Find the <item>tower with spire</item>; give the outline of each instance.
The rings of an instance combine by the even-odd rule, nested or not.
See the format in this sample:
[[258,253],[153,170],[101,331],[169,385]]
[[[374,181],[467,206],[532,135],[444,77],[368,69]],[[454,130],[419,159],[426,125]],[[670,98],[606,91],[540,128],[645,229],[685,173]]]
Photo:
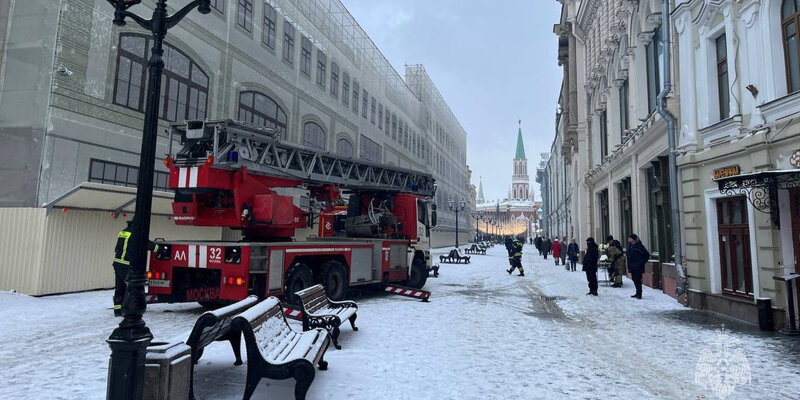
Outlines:
[[477,204],[482,204],[486,202],[484,195],[484,192],[482,182],[482,178],[481,176],[479,183],[479,188],[477,198]]
[[527,166],[527,161],[525,153],[521,128],[521,119],[519,125],[516,149],[516,153],[513,162],[513,166],[512,183],[509,195],[509,201],[531,201],[530,183]]

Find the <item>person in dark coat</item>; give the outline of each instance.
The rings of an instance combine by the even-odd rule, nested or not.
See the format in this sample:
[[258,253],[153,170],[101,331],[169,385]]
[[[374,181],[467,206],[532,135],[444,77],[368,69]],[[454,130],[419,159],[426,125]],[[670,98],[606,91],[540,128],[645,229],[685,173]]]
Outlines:
[[569,270],[566,260],[568,247],[567,238],[566,236],[563,236],[560,243],[561,252],[560,257],[561,255],[561,262],[565,267],[565,269]]
[[644,271],[646,262],[649,260],[650,254],[636,234],[631,234],[628,238],[627,260],[628,264],[628,269],[631,273],[636,290],[635,294],[631,296],[633,298],[642,299],[642,275]]
[[548,255],[551,251],[552,243],[549,238],[546,237],[543,241],[541,246],[543,246],[541,250],[543,254],[545,260],[546,260]]
[[575,239],[573,238],[568,246],[567,250],[567,254],[571,271],[576,271],[576,264],[578,260],[579,252],[579,247]]
[[591,237],[586,239],[587,245],[587,249],[583,261],[583,267],[582,269],[586,274],[589,290],[588,295],[598,296],[597,289],[598,289],[597,274],[597,265],[599,258],[599,253],[598,246],[593,238]]
[[623,283],[622,276],[622,272],[624,268],[626,260],[622,247],[619,241],[614,239],[613,235],[608,235],[607,238],[606,255],[611,264],[609,270],[610,277],[609,278],[613,283],[612,287],[622,287]]
[[538,251],[540,256],[542,255],[542,238],[538,234],[534,240],[534,245],[537,250]]

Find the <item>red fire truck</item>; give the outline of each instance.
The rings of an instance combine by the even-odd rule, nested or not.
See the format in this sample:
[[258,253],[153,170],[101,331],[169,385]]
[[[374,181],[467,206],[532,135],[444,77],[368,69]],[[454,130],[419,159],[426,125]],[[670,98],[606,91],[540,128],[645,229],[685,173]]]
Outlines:
[[[251,294],[262,296],[291,296],[294,292],[318,283],[323,284],[329,297],[338,300],[344,297],[349,286],[397,283],[413,288],[423,288],[430,269],[430,230],[436,223],[435,204],[431,201],[436,189],[433,178],[425,173],[358,160],[304,147],[282,140],[270,129],[227,120],[217,121],[192,121],[171,126],[169,132],[170,150],[165,162],[170,171],[169,186],[175,190],[173,217],[176,224],[211,227],[222,227],[241,232],[242,240],[213,242],[159,241],[159,250],[151,254],[148,274],[148,301],[219,303],[240,300]],[[173,139],[179,140],[180,150],[173,152]]]

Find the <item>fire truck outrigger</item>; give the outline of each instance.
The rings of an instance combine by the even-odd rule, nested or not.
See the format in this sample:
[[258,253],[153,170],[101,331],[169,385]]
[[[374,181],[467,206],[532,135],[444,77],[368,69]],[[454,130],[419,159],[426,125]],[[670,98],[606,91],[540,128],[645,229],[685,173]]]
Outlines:
[[[241,241],[197,242],[175,241],[159,242],[159,250],[150,255],[148,302],[197,302],[211,304],[240,300],[251,294],[259,296],[286,296],[291,304],[294,292],[318,283],[323,284],[330,299],[341,300],[351,286],[397,283],[416,289],[424,287],[431,266],[430,247],[430,230],[436,223],[435,204],[431,201],[436,189],[433,178],[429,174],[350,158],[289,143],[278,137],[272,129],[226,120],[216,121],[191,121],[171,126],[169,132],[170,150],[165,162],[170,171],[169,187],[174,190],[173,217],[176,224],[228,228],[242,232]],[[179,139],[182,148],[173,154],[173,138]]]

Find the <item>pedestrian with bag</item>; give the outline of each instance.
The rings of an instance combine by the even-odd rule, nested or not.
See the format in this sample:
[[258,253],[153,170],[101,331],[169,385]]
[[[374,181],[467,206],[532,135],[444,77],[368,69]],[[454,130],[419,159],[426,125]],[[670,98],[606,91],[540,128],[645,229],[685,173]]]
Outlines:
[[583,259],[583,267],[582,269],[586,274],[589,290],[588,295],[598,296],[597,290],[598,288],[597,274],[599,255],[598,246],[592,236],[586,239],[587,245],[587,249]]
[[576,271],[576,265],[578,260],[579,252],[579,247],[575,239],[573,238],[568,246],[567,250],[567,254],[569,262],[569,266],[573,272]]
[[631,234],[628,238],[628,245],[627,254],[628,268],[631,273],[632,279],[634,283],[636,291],[632,298],[642,299],[642,277],[646,263],[650,257],[650,253],[641,242],[636,234]]

